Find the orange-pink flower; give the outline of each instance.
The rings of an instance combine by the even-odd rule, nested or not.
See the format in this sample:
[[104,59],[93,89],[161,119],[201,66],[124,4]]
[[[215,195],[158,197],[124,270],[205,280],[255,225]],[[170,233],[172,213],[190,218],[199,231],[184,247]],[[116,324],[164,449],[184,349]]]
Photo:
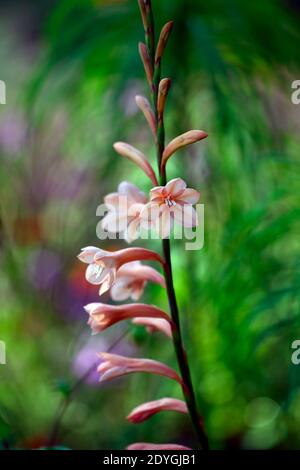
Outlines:
[[134,318],[132,322],[133,323],[137,325],[145,326],[148,332],[150,333],[161,332],[171,339],[172,335],[172,330],[170,322],[167,321],[159,318],[142,317],[140,318]]
[[144,260],[157,261],[163,264],[163,261],[159,254],[153,251],[142,248],[129,248],[112,252],[106,251],[92,246],[90,246],[83,249],[82,250],[78,257],[81,261],[89,265],[86,271],[86,278],[89,283],[100,286],[99,294],[101,295],[110,289],[114,282],[115,282],[118,270],[125,264],[134,261]]
[[125,264],[118,270],[116,279],[110,290],[110,296],[115,301],[123,301],[131,297],[135,301],[139,300],[144,290],[147,281],[150,281],[165,287],[165,281],[163,276],[158,271],[151,267],[144,265],[139,261],[135,261],[130,263]]
[[188,450],[192,450],[191,448],[184,446],[176,444],[164,444],[144,443],[134,443],[136,444],[132,444],[127,447],[127,450],[134,450],[132,451],[141,450]]
[[108,194],[104,199],[105,204],[108,210],[108,212],[102,220],[101,225],[103,229],[111,233],[123,233],[125,240],[129,243],[137,238],[138,238],[140,225],[140,218],[139,216],[147,201],[145,194],[134,185],[125,181],[118,186],[118,192]]
[[172,398],[164,398],[162,399],[153,401],[145,403],[133,409],[127,418],[131,423],[137,424],[143,422],[152,416],[159,412],[164,411],[174,411],[185,414],[188,413],[187,407],[186,403],[181,400],[176,399]]
[[177,372],[172,369],[163,363],[153,360],[147,359],[131,358],[113,354],[105,353],[100,353],[99,356],[102,360],[97,369],[100,375],[100,382],[111,380],[118,377],[137,372],[145,372],[167,377],[176,381],[183,387],[183,383]]
[[171,320],[167,314],[160,309],[154,306],[145,304],[136,304],[112,305],[101,303],[91,303],[84,307],[86,311],[89,315],[89,319],[88,323],[91,327],[94,334],[101,332],[118,322],[129,319],[140,317],[148,317],[160,319],[164,319],[166,321],[171,323]]
[[187,187],[186,183],[179,177],[168,182],[166,186],[154,187],[150,193],[150,203],[144,206],[139,216],[145,221],[151,222],[153,223],[156,218],[156,225],[162,238],[165,238],[169,236],[174,220],[185,227],[194,227],[198,225],[197,214],[195,210],[192,206],[198,202],[200,195],[198,191]]

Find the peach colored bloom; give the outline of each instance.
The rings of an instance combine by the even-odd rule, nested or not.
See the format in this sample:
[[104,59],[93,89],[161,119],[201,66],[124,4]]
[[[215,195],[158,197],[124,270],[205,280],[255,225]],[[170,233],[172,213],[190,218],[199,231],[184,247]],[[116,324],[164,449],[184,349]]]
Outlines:
[[115,282],[118,270],[125,264],[134,261],[144,260],[157,261],[163,264],[163,261],[159,254],[143,248],[129,248],[112,252],[106,251],[89,245],[89,247],[83,248],[78,257],[81,261],[89,265],[86,271],[86,278],[89,283],[100,286],[99,294],[101,295],[110,289],[114,282]]
[[149,333],[161,332],[171,339],[172,335],[172,329],[170,323],[163,319],[146,317],[143,317],[139,318],[134,318],[132,322],[133,323],[137,325],[141,325],[146,327],[146,328]]
[[145,403],[133,409],[127,418],[131,423],[137,424],[143,422],[152,416],[159,412],[164,411],[175,411],[181,413],[188,414],[187,404],[181,400],[176,399],[172,398],[164,398],[162,399],[153,401]]
[[185,446],[174,444],[164,444],[144,443],[136,443],[128,446],[126,449],[135,451],[138,450],[193,450],[190,448]]
[[144,265],[138,261],[125,264],[118,270],[116,279],[110,290],[110,296],[115,301],[123,301],[131,297],[135,301],[139,300],[144,290],[147,281],[150,281],[165,287],[165,281],[162,275],[152,267]]
[[150,203],[146,205],[139,216],[145,221],[152,222],[153,223],[156,218],[156,225],[162,238],[165,238],[169,236],[174,220],[185,227],[194,227],[198,225],[197,214],[192,205],[198,202],[200,195],[198,191],[187,187],[185,182],[179,177],[168,182],[166,186],[154,187],[150,193]]
[[89,319],[88,323],[91,327],[94,334],[98,333],[104,330],[118,322],[138,317],[147,317],[163,319],[168,322],[172,322],[168,315],[157,307],[145,304],[138,304],[112,305],[101,303],[91,303],[84,307],[86,311],[89,315]]
[[108,194],[104,199],[105,204],[108,208],[108,212],[102,220],[101,223],[102,228],[107,231],[113,233],[124,233],[124,238],[129,243],[138,237],[140,225],[140,220],[139,216],[147,201],[145,194],[134,185],[126,181],[119,184],[117,192]]
[[147,359],[131,358],[113,354],[105,353],[100,353],[99,357],[103,360],[98,367],[98,371],[100,374],[100,382],[111,380],[118,377],[137,372],[145,372],[167,377],[176,381],[183,386],[182,380],[175,371],[163,363],[153,360]]

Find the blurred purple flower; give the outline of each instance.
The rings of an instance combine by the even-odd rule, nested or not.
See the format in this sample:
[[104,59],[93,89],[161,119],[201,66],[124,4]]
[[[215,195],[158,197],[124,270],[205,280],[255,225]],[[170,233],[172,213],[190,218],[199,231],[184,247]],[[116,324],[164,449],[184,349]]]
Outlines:
[[25,143],[27,130],[26,123],[24,117],[20,114],[14,111],[4,115],[1,120],[0,127],[0,146],[4,152],[10,155],[14,155],[19,153]]
[[29,278],[33,286],[37,289],[42,290],[51,289],[54,285],[61,270],[62,264],[61,260],[57,253],[48,249],[44,248],[39,248],[32,252],[28,261],[28,265],[27,270]]
[[[112,344],[117,340],[112,338],[110,342],[107,338],[103,338],[103,336],[98,335],[89,337],[84,346],[79,349],[74,358],[72,368],[74,375],[79,378],[85,376],[85,383],[95,386],[99,384],[99,373],[97,372],[97,368],[102,360],[98,356],[98,352],[104,352],[110,350],[111,353],[129,356],[136,354],[136,347],[125,338],[119,342],[116,346],[110,349]],[[118,334],[121,336],[122,330],[118,329],[121,333],[116,334],[115,338],[118,338]]]

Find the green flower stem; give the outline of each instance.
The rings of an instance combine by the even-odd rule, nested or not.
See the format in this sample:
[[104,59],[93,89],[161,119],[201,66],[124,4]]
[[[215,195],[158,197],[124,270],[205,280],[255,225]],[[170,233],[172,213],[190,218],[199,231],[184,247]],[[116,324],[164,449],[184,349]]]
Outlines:
[[[162,244],[164,259],[164,271],[170,311],[172,320],[175,326],[172,333],[173,343],[182,379],[184,383],[183,392],[195,433],[199,442],[200,446],[203,450],[209,450],[209,444],[197,407],[195,394],[192,382],[191,375],[186,353],[183,346],[180,323],[179,312],[173,280],[170,239],[163,239]],[[165,166],[162,170],[161,165],[162,156],[165,146],[165,132],[163,115],[159,120],[157,106],[158,92],[158,88],[161,78],[161,59],[156,65],[153,56],[153,43],[148,50],[153,69],[153,84],[151,92],[154,109],[154,113],[156,118],[157,134],[156,144],[157,150],[157,159],[159,168],[160,180],[160,185],[165,186],[167,182],[166,171]],[[154,32],[154,23],[151,2],[147,2],[150,9],[149,18],[151,18],[151,31]],[[146,33],[146,40],[149,45],[149,40]]]

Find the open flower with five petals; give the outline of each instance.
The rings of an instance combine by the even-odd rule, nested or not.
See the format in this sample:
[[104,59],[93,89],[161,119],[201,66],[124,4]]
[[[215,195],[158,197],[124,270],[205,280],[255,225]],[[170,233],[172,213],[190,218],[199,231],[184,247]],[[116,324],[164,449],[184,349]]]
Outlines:
[[198,222],[196,210],[192,206],[198,202],[200,195],[198,191],[187,187],[186,182],[179,177],[168,182],[166,186],[162,186],[154,187],[150,192],[150,202],[141,211],[140,216],[143,220],[143,225],[150,222],[155,225],[158,230],[161,237],[166,239],[169,235],[174,221],[183,226],[189,228],[197,226]]

